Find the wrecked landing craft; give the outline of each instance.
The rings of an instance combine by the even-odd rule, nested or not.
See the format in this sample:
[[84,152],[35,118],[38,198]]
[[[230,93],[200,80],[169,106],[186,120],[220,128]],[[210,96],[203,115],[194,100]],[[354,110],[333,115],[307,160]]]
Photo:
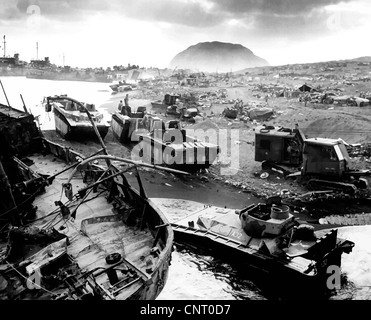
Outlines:
[[[173,242],[173,232],[166,219],[155,205],[146,197],[135,162],[106,155],[95,156],[87,159],[70,149],[43,139],[37,129],[32,116],[0,104],[1,133],[1,164],[3,199],[1,207],[0,280],[0,299],[69,299],[73,300],[96,299],[116,300],[120,299],[155,299],[166,283]],[[128,184],[124,174],[133,170],[138,180],[139,192]],[[95,162],[102,159],[107,161],[107,169]],[[123,168],[112,162],[126,162]]]
[[327,271],[329,266],[340,268],[342,254],[351,252],[355,244],[348,240],[337,238],[337,229],[314,231],[313,227],[307,224],[299,224],[292,214],[288,206],[282,205],[254,204],[241,210],[236,210],[213,207],[206,207],[172,223],[176,242],[189,246],[195,246],[219,255],[224,259],[235,261],[244,273],[258,282],[264,282],[279,298],[306,297],[310,299],[321,299],[332,293],[327,284],[329,275]]

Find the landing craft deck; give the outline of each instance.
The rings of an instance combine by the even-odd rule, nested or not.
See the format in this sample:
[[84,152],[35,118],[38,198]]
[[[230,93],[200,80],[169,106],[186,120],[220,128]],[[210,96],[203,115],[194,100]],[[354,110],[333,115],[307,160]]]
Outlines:
[[[263,210],[264,205],[259,204],[250,206],[242,210],[237,210],[208,206],[204,206],[186,214],[181,214],[181,218],[177,219],[175,214],[165,212],[174,230],[176,242],[211,250],[228,259],[232,260],[245,269],[257,269],[260,275],[265,274],[277,288],[282,288],[282,295],[287,296],[298,294],[308,295],[315,294],[324,295],[330,288],[326,288],[327,272],[327,267],[332,266],[340,268],[342,252],[350,253],[354,245],[350,240],[337,239],[337,229],[313,231],[308,225],[301,226],[293,220],[293,216],[288,213],[288,218],[282,218],[277,213],[280,207],[276,206],[270,214],[270,218],[258,219],[253,217],[257,214],[256,208]],[[275,230],[279,233],[275,236],[271,231],[265,235],[262,230]]]
[[[7,237],[0,240],[7,243],[6,253],[1,250],[0,269],[0,300],[27,299],[68,299],[77,300],[90,299],[107,300],[140,299],[155,299],[164,287],[171,258],[173,233],[161,211],[147,198],[135,163],[129,160],[108,155],[96,155],[105,150],[103,142],[103,148],[94,156],[87,158],[71,149],[42,138],[36,127],[33,117],[29,115],[24,122],[19,118],[9,118],[4,136],[0,150],[2,158],[0,169],[3,177],[4,197],[0,212],[1,220],[1,230],[6,231]],[[133,170],[139,186],[139,192],[131,187],[124,175]]]
[[[120,293],[120,299],[127,299],[136,294],[138,298],[143,294],[138,291],[145,289],[146,283],[152,278],[153,269],[159,262],[160,257],[150,255],[155,245],[153,235],[147,227],[131,226],[125,225],[114,212],[111,204],[107,202],[105,196],[106,192],[99,191],[98,194],[93,193],[78,207],[75,221],[61,218],[56,219],[55,215],[50,216],[50,212],[56,211],[56,201],[69,201],[61,191],[63,184],[67,181],[73,169],[73,167],[54,178],[53,184],[45,187],[46,192],[37,197],[34,202],[38,207],[36,220],[40,219],[34,226],[39,228],[52,227],[69,238],[69,244],[66,252],[78,264],[81,271],[85,272],[90,270],[103,269],[107,267],[105,259],[108,255],[114,252],[121,254],[125,268],[132,271],[132,282],[128,283]],[[27,158],[27,162],[33,162],[30,168],[39,174],[50,176],[67,168],[66,164],[52,155],[35,154]],[[72,188],[77,190],[84,186],[83,177],[78,171],[71,180]],[[45,264],[45,259],[38,259],[33,262],[35,268]],[[54,258],[59,258],[61,253],[55,249],[50,249]],[[71,203],[70,211],[77,207],[77,203]],[[150,269],[146,259],[151,256],[151,262]],[[111,287],[102,285],[105,290],[109,291]],[[113,300],[113,294],[109,295]]]
[[[74,223],[63,221],[56,224],[55,229],[66,224],[68,232],[64,233],[72,240],[68,250],[77,260],[81,267],[88,267],[90,262],[86,262],[85,255],[89,254],[92,248],[96,248],[100,254],[104,257],[109,252],[119,252],[128,259],[131,257],[135,263],[140,263],[138,253],[142,253],[143,256],[148,256],[151,245],[152,237],[147,230],[142,231],[135,228],[126,226],[116,218],[112,210],[112,206],[102,197],[95,198],[95,193],[87,201],[80,206]],[[47,187],[47,192],[36,199],[35,204],[40,208],[40,217],[56,208],[55,202],[61,198],[62,183],[65,183],[72,169],[58,176],[51,186]],[[51,156],[36,155],[28,158],[36,163],[30,168],[38,170],[37,172],[50,175],[64,168],[64,163]],[[86,227],[83,222],[93,217],[97,218],[102,217],[112,217],[111,221],[96,223]],[[71,181],[74,190],[80,189],[83,183],[81,173],[77,173]],[[82,235],[80,231],[76,226],[81,226],[86,232],[86,236]],[[143,261],[142,272],[145,272],[145,266]],[[84,255],[80,256],[79,252],[84,252]],[[62,200],[66,200],[63,194]],[[104,250],[99,248],[104,246]]]

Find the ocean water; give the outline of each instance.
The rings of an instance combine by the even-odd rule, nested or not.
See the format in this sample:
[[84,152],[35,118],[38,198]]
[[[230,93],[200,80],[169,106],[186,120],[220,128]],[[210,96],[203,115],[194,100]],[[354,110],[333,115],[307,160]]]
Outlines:
[[[175,246],[170,267],[168,280],[158,300],[260,300],[266,298],[258,286],[254,283],[254,279],[245,278],[231,265],[227,262],[213,257]],[[22,93],[26,106],[39,120],[41,130],[49,130],[54,128],[54,122],[52,113],[46,113],[40,105],[44,97],[59,94],[66,94],[78,100],[94,104],[103,111],[108,119],[115,108],[117,96],[113,96],[108,83],[94,83],[67,81],[59,81],[28,79],[24,77],[0,77],[11,106],[23,110],[23,104],[20,97]],[[342,270],[347,279],[346,283],[332,299],[337,300],[351,299],[356,300],[371,300],[371,245],[371,225],[362,227],[348,227],[339,229],[339,236],[355,242],[355,247],[351,255],[344,254]],[[0,103],[7,104],[4,94],[0,91]]]
[[[23,110],[23,104],[20,95],[22,95],[24,101],[27,109],[36,117],[37,115],[42,130],[47,130],[54,129],[54,118],[51,113],[46,113],[41,104],[44,97],[65,94],[83,102],[95,104],[98,107],[111,98],[111,90],[108,83],[91,83],[76,81],[57,81],[33,79],[28,79],[25,77],[0,77],[8,99],[11,106],[18,109]],[[0,102],[7,105],[7,101],[2,89],[0,92]]]

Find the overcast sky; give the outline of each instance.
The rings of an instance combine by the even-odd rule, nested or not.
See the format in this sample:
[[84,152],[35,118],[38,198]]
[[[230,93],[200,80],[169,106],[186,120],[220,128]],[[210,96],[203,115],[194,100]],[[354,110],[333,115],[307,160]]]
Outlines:
[[[85,67],[105,67],[116,65],[136,64],[146,67],[167,67],[173,57],[190,46],[200,42],[217,41],[242,44],[273,65],[334,60],[370,56],[369,33],[371,29],[371,0],[174,0],[0,0],[0,29],[1,41],[6,34],[6,55],[12,55],[19,52],[21,60],[35,59],[37,55],[36,43],[38,43],[38,58],[50,57],[51,62],[62,66],[64,55],[66,65]],[[3,44],[0,52],[3,56]]]

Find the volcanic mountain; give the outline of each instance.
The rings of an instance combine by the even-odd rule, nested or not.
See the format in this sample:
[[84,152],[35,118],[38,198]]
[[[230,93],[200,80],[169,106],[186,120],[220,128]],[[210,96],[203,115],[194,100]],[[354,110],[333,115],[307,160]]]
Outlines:
[[176,55],[169,64],[169,68],[190,69],[197,71],[210,72],[228,72],[241,70],[246,68],[266,66],[269,65],[267,61],[259,57],[254,55],[252,51],[245,47],[239,44],[226,43],[214,41],[215,42],[207,42],[199,43],[190,47]]

